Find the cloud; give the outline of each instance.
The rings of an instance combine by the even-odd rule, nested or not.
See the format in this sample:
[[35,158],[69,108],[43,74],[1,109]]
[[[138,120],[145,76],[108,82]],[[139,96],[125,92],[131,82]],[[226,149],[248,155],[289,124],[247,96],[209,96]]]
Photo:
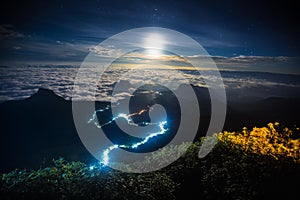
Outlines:
[[196,69],[187,61],[198,61],[200,69],[205,70],[214,70],[211,67],[211,60],[213,60],[217,66],[219,70],[246,71],[268,72],[273,73],[296,74],[300,74],[300,70],[299,65],[300,61],[300,57],[295,57],[279,56],[275,57],[267,56],[246,56],[242,55],[233,57],[218,56],[202,55],[188,55],[190,56],[180,55],[180,56],[169,54],[163,54],[156,59],[147,54],[147,52],[134,52],[124,56],[116,61],[117,64],[128,66],[146,67],[157,66],[155,68],[160,68],[164,66],[174,67],[178,69]]
[[284,62],[288,62],[298,60],[299,62],[299,58],[295,57],[277,56],[278,57],[264,56],[251,56],[239,55],[241,56],[231,57],[226,58],[231,61],[235,61],[239,63],[247,63],[264,62],[269,63]]
[[0,26],[0,39],[15,38],[23,38],[24,36],[25,35],[21,33],[16,31],[12,25],[8,24],[3,24],[1,25]]
[[91,52],[100,56],[107,57],[111,57],[116,58],[120,56],[121,56],[121,50],[115,49],[114,46],[109,46],[106,48],[102,47],[98,45],[94,45],[90,47],[88,47],[88,51]]
[[13,49],[18,50],[22,48],[23,47],[17,46],[13,46]]
[[74,41],[70,41],[50,40],[46,38],[39,36],[31,36],[26,38],[26,40],[9,40],[3,48],[1,56],[3,63],[7,61],[8,65],[7,57],[14,57],[13,61],[10,61],[10,65],[31,63],[41,63],[39,64],[48,63],[54,63],[61,62],[62,65],[65,62],[73,63],[76,62],[82,62],[85,56],[89,53],[88,48],[93,44],[87,43],[83,44],[80,42]]
[[243,63],[266,62],[289,62],[300,61],[300,57],[296,57],[280,56],[248,56],[242,55],[231,57],[222,56],[200,55],[191,55],[185,57],[197,59],[206,58],[211,58],[215,61],[219,62],[226,61],[229,63],[232,62]]
[[300,57],[296,57],[278,56],[274,57],[270,56],[249,56],[241,55],[233,57],[217,56],[192,55],[187,57],[190,59],[200,60],[203,59],[204,61],[208,58],[211,58],[216,64],[220,71],[221,70],[247,71],[267,72],[276,73],[285,73],[300,74],[300,70],[299,65],[300,61]]
[[[96,99],[100,101],[115,101],[129,96],[138,86],[146,84],[155,84],[159,83],[163,85],[168,85],[169,88],[176,89],[178,85],[186,83],[186,79],[192,84],[199,87],[207,87],[202,78],[203,76],[209,79],[215,78],[207,73],[202,75],[193,70],[184,70],[180,72],[173,70],[165,70],[141,69],[128,71],[128,69],[111,69],[109,68],[100,79],[94,80],[88,75],[84,83],[88,88],[90,84],[98,84],[98,90],[96,93]],[[11,99],[23,99],[32,95],[41,87],[51,89],[57,94],[69,100],[72,96],[73,86],[78,67],[66,66],[68,67],[51,65],[49,66],[11,67],[0,67],[0,101],[5,101]],[[300,75],[293,75],[277,74],[257,72],[233,71],[220,71],[226,88],[228,100],[235,100],[241,98],[246,99],[252,97],[258,98],[277,97],[300,97]],[[73,98],[77,100],[95,100],[94,93],[83,87]],[[118,80],[123,80],[128,89],[120,90],[116,94],[112,99],[111,95]],[[88,73],[97,73],[97,68],[90,68]]]

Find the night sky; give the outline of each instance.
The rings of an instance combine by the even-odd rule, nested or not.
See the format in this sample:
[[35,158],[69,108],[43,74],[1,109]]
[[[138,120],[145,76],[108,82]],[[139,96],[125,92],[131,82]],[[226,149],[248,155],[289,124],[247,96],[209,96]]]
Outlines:
[[[299,15],[296,4],[288,1],[279,2],[273,1],[264,2],[260,1],[217,1],[213,0],[201,1],[103,1],[56,0],[50,1],[20,1],[12,0],[1,3],[0,21],[0,64],[11,66],[19,64],[77,64],[83,61],[92,46],[96,45],[108,37],[128,29],[151,26],[169,28],[183,33],[191,37],[203,45],[210,55],[217,58],[240,58],[253,61],[253,70],[289,73],[300,73],[299,66],[299,27],[298,23]],[[272,70],[273,63],[276,67]]]

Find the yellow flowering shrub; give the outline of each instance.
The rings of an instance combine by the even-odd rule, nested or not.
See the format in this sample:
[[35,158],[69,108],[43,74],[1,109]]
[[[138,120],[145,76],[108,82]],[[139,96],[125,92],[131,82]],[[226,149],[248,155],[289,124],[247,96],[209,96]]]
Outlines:
[[[293,135],[293,131],[287,128],[280,128],[279,123],[275,122],[276,123],[270,123],[265,127],[258,128],[254,127],[251,131],[244,127],[242,132],[229,132],[225,131],[219,134],[218,140],[233,148],[242,150],[246,153],[253,153],[263,155],[268,155],[273,157],[278,160],[280,158],[292,158],[295,162],[300,163],[300,137],[296,138],[290,137]],[[299,130],[299,128],[296,129]]]

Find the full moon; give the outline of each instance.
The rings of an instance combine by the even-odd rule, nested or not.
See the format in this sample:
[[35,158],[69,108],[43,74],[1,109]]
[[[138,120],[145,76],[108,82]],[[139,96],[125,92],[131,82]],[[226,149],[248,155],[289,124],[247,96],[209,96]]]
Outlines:
[[147,35],[149,36],[145,38],[144,47],[145,48],[146,48],[147,55],[152,58],[159,58],[161,55],[164,48],[165,41],[163,37],[160,35],[156,33],[152,33],[154,34]]

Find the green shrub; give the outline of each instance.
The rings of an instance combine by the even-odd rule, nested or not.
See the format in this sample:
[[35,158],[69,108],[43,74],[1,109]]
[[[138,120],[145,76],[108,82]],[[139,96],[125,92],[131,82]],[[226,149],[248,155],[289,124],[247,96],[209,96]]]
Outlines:
[[[63,159],[55,160],[53,166],[34,171],[17,170],[1,175],[0,186],[1,199],[122,199],[183,199],[192,195],[198,199],[254,199],[281,198],[288,199],[297,194],[298,185],[293,183],[300,181],[300,166],[297,157],[285,156],[285,154],[270,154],[252,147],[251,145],[260,145],[260,143],[251,143],[251,137],[265,137],[268,143],[261,143],[269,148],[275,136],[277,143],[271,147],[277,147],[278,141],[282,143],[299,140],[299,136],[287,129],[276,130],[276,134],[272,135],[275,131],[274,126],[269,125],[265,128],[254,128],[255,134],[245,129],[239,133],[224,133],[219,141],[208,155],[202,159],[198,159],[198,152],[204,138],[192,144],[186,143],[171,146],[155,152],[141,163],[133,163],[132,167],[140,167],[153,164],[162,165],[172,156],[182,154],[184,150],[188,149],[178,160],[166,167],[154,172],[142,174],[123,173],[97,164],[92,171],[86,164],[79,162],[67,162]],[[296,152],[292,155],[299,155],[299,152],[294,151],[297,145],[285,145],[293,150],[285,152]],[[259,135],[259,131],[263,131],[267,137]],[[234,146],[232,141],[244,146]],[[295,138],[291,139],[285,133],[289,134]]]
[[106,167],[97,166],[91,171],[88,166],[80,162],[66,162],[64,159],[54,160],[54,166],[35,171],[17,170],[2,175],[1,182],[1,197],[9,199],[14,198],[21,199],[25,199],[29,198],[34,199],[114,199],[155,199],[163,197],[166,199],[174,199],[175,184],[169,177],[162,173],[134,174],[128,174],[115,171]]

